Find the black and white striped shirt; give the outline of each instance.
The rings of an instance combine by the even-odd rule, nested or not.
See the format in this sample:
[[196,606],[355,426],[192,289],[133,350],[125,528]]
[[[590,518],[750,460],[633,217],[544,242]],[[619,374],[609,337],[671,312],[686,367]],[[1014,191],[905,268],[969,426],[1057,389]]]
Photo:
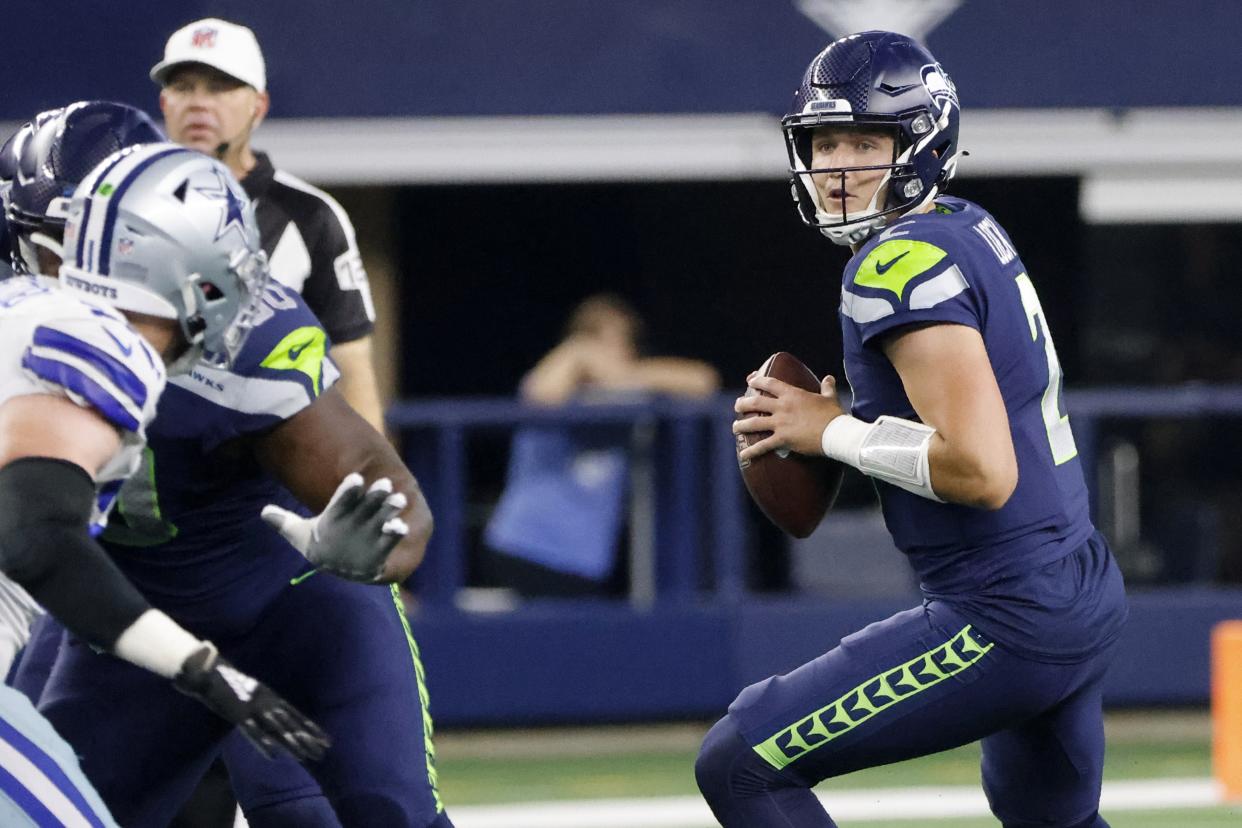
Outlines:
[[328,194],[287,173],[275,169],[266,153],[256,152],[257,164],[242,181],[243,187],[255,204],[262,245],[269,258],[273,278],[301,294],[336,344],[358,339],[372,332],[375,316],[369,285],[358,249],[353,226],[340,204]]

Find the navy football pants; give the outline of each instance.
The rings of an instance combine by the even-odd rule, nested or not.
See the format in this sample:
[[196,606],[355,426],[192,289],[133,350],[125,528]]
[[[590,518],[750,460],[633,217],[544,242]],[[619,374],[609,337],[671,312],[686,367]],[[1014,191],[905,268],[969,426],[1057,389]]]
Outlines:
[[[426,692],[415,647],[393,593],[386,587],[365,586],[320,574],[282,592],[247,636],[215,642],[230,661],[273,687],[328,731],[334,742],[325,759],[305,770],[289,759],[265,761],[222,721],[159,677],[100,653],[65,635],[38,707],[82,758],[82,766],[122,825],[131,828],[168,825],[224,744],[235,793],[254,828],[286,825],[451,828],[437,791]],[[46,645],[43,633],[32,643],[34,662]],[[31,680],[20,669],[17,684],[29,693]]]
[[1097,812],[1104,754],[1100,683],[1112,655],[1111,648],[1079,664],[1052,664],[1021,658],[984,638],[963,616],[942,602],[929,601],[926,606],[900,613],[843,639],[838,647],[786,675],[769,678],[744,689],[705,738],[695,769],[700,790],[724,828],[834,828],[835,824],[810,789],[820,781],[864,768],[915,758],[982,739],[982,780],[991,809],[1006,828],[1108,828]]

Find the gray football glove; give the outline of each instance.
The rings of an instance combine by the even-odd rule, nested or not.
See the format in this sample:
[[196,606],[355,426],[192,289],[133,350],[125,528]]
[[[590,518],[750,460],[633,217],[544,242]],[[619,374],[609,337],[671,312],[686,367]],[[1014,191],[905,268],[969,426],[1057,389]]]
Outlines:
[[274,505],[265,506],[260,515],[306,557],[313,566],[351,580],[373,583],[379,579],[389,552],[410,531],[399,515],[409,502],[404,494],[392,491],[391,480],[380,478],[364,491],[364,480],[360,474],[352,473],[345,477],[322,513],[312,518],[306,518]]

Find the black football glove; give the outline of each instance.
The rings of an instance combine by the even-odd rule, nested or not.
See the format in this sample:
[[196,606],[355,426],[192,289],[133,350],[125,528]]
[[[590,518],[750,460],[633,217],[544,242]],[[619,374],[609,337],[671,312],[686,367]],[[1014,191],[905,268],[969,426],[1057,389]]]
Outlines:
[[330,739],[320,728],[267,686],[237,669],[221,657],[213,645],[207,643],[188,657],[174,680],[174,686],[182,692],[198,700],[219,716],[236,725],[264,756],[270,759],[280,750],[284,750],[301,762],[321,759],[330,745]]
[[381,575],[388,554],[409,532],[408,526],[399,516],[408,503],[405,494],[392,491],[392,485],[388,478],[380,478],[365,490],[363,476],[353,473],[346,476],[321,514],[307,519],[275,505],[265,506],[260,516],[275,528],[316,567],[351,580],[375,583]]

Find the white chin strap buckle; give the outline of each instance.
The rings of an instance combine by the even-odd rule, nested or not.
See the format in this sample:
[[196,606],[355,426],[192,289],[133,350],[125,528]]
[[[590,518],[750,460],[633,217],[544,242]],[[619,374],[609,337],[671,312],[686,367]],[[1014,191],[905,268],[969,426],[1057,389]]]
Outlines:
[[877,217],[830,227],[819,227],[821,233],[836,245],[849,246],[863,242],[886,225],[884,217]]

